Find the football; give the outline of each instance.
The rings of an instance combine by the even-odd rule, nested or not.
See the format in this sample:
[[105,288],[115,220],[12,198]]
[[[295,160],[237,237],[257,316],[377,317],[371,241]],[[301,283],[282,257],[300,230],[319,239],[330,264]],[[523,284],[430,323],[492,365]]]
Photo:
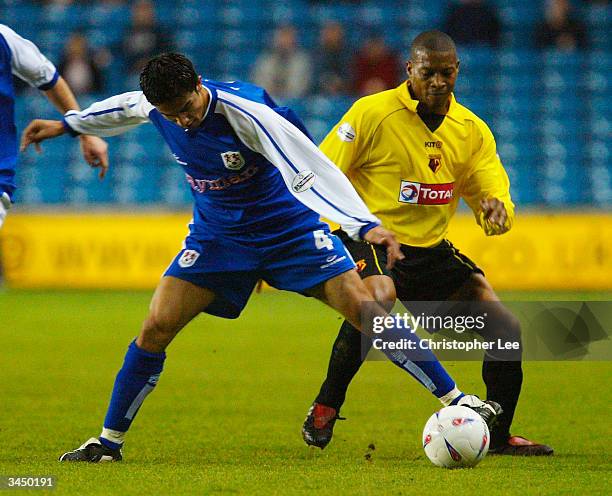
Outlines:
[[479,414],[469,408],[462,406],[449,406],[442,409],[431,416],[424,427],[423,436],[423,447],[426,455],[432,463],[440,467],[453,468],[474,467],[488,453],[490,436],[488,427]]

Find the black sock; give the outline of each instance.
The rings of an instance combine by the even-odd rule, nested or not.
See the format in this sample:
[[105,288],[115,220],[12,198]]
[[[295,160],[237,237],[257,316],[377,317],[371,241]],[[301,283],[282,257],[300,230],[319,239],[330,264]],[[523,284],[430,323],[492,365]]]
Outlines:
[[364,358],[371,345],[371,340],[366,337],[348,322],[344,320],[332,349],[326,378],[315,401],[334,408],[339,411],[345,400],[346,392],[350,383],[362,364],[362,345]]
[[523,376],[522,369],[520,361],[502,361],[484,360],[482,370],[482,376],[487,388],[487,399],[498,402],[502,407],[504,411],[491,433],[491,446],[502,444],[506,442],[510,433],[510,428],[518,400],[521,388]]

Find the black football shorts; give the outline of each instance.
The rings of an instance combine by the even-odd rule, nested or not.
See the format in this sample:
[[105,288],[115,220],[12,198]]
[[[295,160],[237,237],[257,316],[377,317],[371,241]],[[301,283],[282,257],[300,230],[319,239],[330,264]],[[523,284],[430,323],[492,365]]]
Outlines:
[[454,247],[450,241],[444,240],[436,246],[425,248],[401,245],[405,259],[398,261],[391,271],[386,270],[386,248],[363,241],[356,242],[340,229],[333,233],[339,236],[351,254],[357,266],[358,271],[362,279],[374,275],[389,275],[395,283],[398,299],[405,301],[442,301],[447,299],[454,293],[475,273],[485,274],[476,264]]

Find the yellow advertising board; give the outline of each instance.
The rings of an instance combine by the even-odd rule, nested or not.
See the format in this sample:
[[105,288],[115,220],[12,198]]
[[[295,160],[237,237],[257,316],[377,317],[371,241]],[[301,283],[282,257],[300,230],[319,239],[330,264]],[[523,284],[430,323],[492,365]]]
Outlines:
[[80,215],[74,214],[15,214],[11,212],[4,227],[0,232],[0,245],[5,283],[12,287],[122,288],[154,288],[161,275],[182,247],[182,241],[187,234],[191,213],[179,214],[155,213],[140,214],[96,213]]
[[[0,234],[0,251],[5,282],[11,287],[124,288],[152,288],[179,250],[186,235],[190,214],[147,213],[127,214],[110,212],[81,214],[22,214],[11,212]],[[486,237],[476,225],[471,215],[459,215],[453,221],[449,238],[459,249],[481,266],[496,289],[555,289],[612,290],[612,214],[518,214],[514,230],[502,236]]]

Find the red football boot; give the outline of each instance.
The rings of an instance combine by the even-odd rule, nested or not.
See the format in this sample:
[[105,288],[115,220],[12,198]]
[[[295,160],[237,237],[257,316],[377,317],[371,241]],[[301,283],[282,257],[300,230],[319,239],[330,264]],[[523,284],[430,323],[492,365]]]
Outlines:
[[490,448],[488,453],[495,455],[526,456],[548,456],[553,455],[554,451],[552,447],[546,445],[533,442],[521,436],[510,436],[506,442],[506,443]]

